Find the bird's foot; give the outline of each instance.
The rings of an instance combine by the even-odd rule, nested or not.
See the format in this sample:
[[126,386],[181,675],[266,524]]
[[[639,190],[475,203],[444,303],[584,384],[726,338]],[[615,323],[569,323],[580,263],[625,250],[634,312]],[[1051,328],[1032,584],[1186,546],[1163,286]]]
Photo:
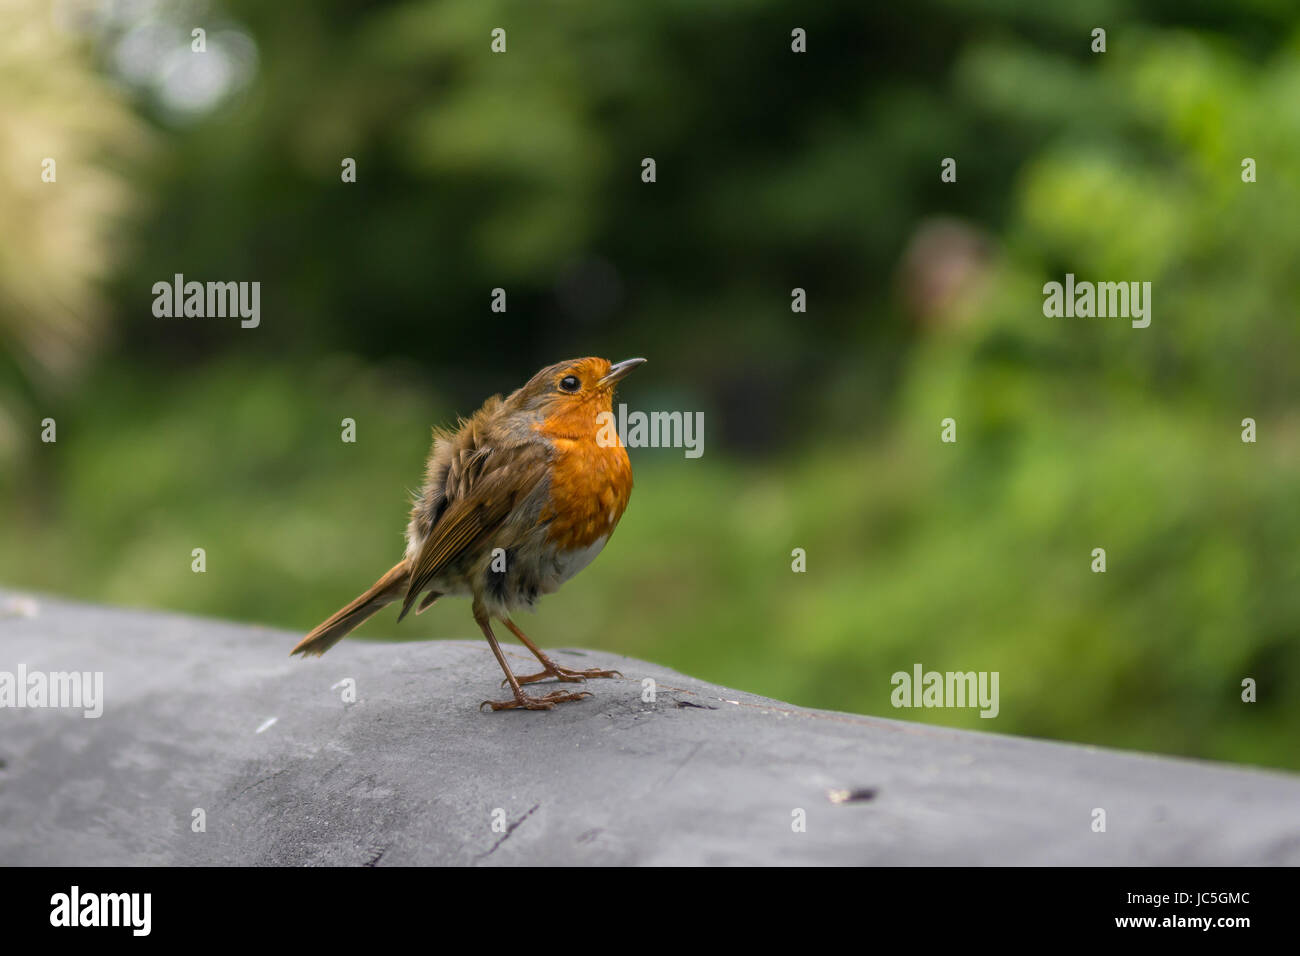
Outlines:
[[556,691],[541,697],[534,697],[517,690],[514,699],[503,701],[485,701],[480,704],[480,710],[484,707],[490,707],[493,712],[508,709],[550,710],[558,703],[578,700],[592,696],[591,692],[585,692],[568,693],[560,691]]
[[[543,671],[533,674],[516,678],[521,685],[548,679],[552,679],[564,682],[583,682],[590,678],[623,678],[621,672],[614,670],[603,670],[596,668],[581,670],[568,668],[551,662]],[[507,681],[503,679],[502,686],[506,685]]]

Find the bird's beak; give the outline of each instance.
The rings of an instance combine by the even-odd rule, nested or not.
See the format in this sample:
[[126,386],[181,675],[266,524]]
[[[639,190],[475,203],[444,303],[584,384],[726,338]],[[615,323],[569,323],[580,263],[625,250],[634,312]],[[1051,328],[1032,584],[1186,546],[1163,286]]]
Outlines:
[[638,366],[646,362],[645,358],[638,357],[622,361],[611,366],[609,372],[598,381],[599,387],[611,386],[625,377]]

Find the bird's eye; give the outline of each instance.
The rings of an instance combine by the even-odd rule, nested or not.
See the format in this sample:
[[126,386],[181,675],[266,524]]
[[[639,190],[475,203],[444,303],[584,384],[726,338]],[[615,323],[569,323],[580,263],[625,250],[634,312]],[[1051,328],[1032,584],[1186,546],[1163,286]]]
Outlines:
[[560,388],[567,392],[577,392],[580,387],[580,381],[575,375],[568,375],[561,380],[560,384]]

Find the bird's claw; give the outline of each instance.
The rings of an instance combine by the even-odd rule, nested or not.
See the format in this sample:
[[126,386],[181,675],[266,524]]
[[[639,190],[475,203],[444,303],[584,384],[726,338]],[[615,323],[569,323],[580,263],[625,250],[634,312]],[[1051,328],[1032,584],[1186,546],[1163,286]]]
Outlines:
[[[623,678],[621,672],[614,670],[603,670],[596,668],[581,670],[571,669],[557,664],[547,669],[534,674],[518,677],[517,681],[521,685],[548,679],[552,679],[564,682],[584,682],[588,679],[603,678]],[[506,686],[509,680],[503,679],[501,686]]]
[[550,710],[558,703],[578,700],[594,695],[590,692],[567,693],[560,691],[556,691],[541,697],[535,697],[519,692],[514,699],[503,701],[483,701],[480,705],[480,711],[484,707],[490,707],[492,711],[511,709],[544,710]]

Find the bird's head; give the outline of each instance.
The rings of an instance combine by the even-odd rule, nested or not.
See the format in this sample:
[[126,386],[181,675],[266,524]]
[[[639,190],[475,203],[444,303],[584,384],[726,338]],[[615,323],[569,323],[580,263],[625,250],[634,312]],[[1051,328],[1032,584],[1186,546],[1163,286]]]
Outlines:
[[616,384],[638,366],[646,362],[645,358],[633,358],[614,364],[603,358],[587,357],[560,362],[542,369],[526,384],[507,399],[507,403],[522,411],[534,413],[548,432],[577,438],[585,434],[593,434],[598,425],[596,419],[603,412],[611,412],[613,392]]

